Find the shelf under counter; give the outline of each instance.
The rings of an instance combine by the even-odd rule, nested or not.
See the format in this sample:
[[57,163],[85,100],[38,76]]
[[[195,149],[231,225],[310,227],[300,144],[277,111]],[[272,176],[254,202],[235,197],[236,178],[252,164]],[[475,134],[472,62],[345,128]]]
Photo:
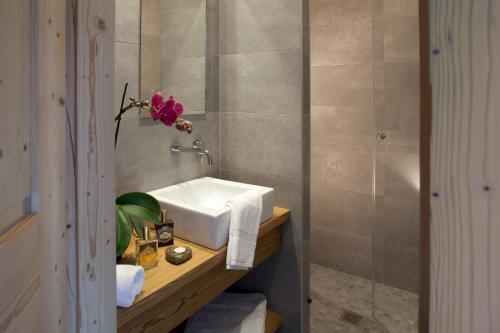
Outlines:
[[[132,306],[128,308],[118,308],[118,332],[167,332],[173,329],[214,298],[250,271],[240,271],[226,270],[226,260],[227,246],[215,251],[181,239],[175,238],[174,246],[189,246],[192,250],[192,259],[180,265],[174,265],[167,262],[164,258],[163,248],[160,248],[160,262],[158,266],[147,271],[142,291]],[[273,217],[260,225],[254,262],[254,268],[280,249],[282,245],[282,226],[290,217],[290,210],[282,208],[274,207]],[[278,316],[272,312],[268,319],[272,319],[275,323]]]

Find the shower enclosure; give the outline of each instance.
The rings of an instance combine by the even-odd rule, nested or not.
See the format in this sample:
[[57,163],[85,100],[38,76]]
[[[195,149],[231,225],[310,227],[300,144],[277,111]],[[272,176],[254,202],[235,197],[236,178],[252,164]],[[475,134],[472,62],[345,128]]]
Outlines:
[[419,238],[419,45],[418,0],[310,0],[311,79],[311,293],[313,300],[311,311],[311,332],[353,331],[390,332],[418,332]]

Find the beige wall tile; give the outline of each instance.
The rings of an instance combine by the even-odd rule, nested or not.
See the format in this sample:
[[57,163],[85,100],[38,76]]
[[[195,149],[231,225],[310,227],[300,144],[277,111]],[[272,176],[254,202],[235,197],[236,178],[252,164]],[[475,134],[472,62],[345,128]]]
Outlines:
[[[138,97],[139,93],[139,44],[134,44],[119,42],[115,42],[115,105],[114,113],[118,115],[124,87],[127,82],[129,83],[125,102],[126,106],[128,103],[128,97],[131,96]],[[137,110],[130,110],[122,116],[125,118],[137,117]]]
[[314,147],[321,147],[327,150],[331,150],[333,146],[342,149],[362,151],[367,151],[371,150],[374,142],[373,124],[372,117],[371,107],[360,108],[356,107],[321,107],[313,106],[311,114],[311,125],[313,129],[311,133],[311,145]]
[[384,93],[385,105],[393,105],[413,107],[419,105],[419,63],[392,63],[390,64],[385,64],[384,69]]
[[419,201],[418,197],[411,199],[399,198],[377,195],[375,210],[375,220],[374,229],[375,237],[378,242],[390,242],[396,244],[418,248],[419,244],[419,230],[420,226]]
[[301,54],[299,50],[288,50],[284,51],[245,54],[225,55],[220,58],[220,100],[222,112],[279,113],[300,114],[302,106],[301,94],[302,88],[301,73],[298,69],[301,65]]
[[222,54],[267,51],[290,49],[299,49],[301,46],[301,0],[275,0],[271,1],[265,0],[221,0],[220,11],[221,11],[220,32],[220,49]]
[[372,18],[372,6],[371,1],[363,0],[310,0],[310,22],[311,27],[330,24],[336,21],[340,17],[344,16],[351,17],[357,17]]
[[160,73],[156,70],[143,70],[141,74],[141,90],[140,94],[141,98],[149,99],[151,95],[160,90]]
[[414,152],[394,152],[393,150],[384,152],[377,152],[376,171],[377,183],[376,194],[394,198],[404,198],[410,200],[414,200],[418,199],[419,193],[419,156],[418,151],[414,148]]
[[316,66],[311,68],[311,102],[313,106],[356,106],[365,107],[371,105],[373,96],[372,79],[372,65],[349,65],[327,66]]
[[115,40],[118,41],[132,43],[139,43],[139,31],[140,13],[140,0],[116,0],[115,11]]
[[383,0],[384,4],[383,3],[384,9],[384,15],[389,16],[401,16],[414,15],[418,15],[418,0]]
[[418,16],[406,16],[404,17],[388,17],[384,19],[383,27],[384,41],[384,63],[399,62],[419,62],[419,27]]
[[416,293],[418,292],[419,278],[419,266],[418,262],[419,258],[419,252],[418,248],[406,246],[402,246],[401,244],[394,244],[390,242],[385,242],[379,245],[376,240],[375,260],[374,273],[376,282],[387,284],[398,288]]
[[313,146],[311,150],[311,160],[313,172],[311,176],[311,184],[324,184],[330,188],[336,188],[361,193],[372,194],[372,176],[373,168],[372,153],[368,151],[362,151],[344,150],[336,149],[326,150],[321,147],[315,147]]
[[312,261],[318,264],[329,267],[351,274],[370,279],[372,271],[372,244],[371,237],[367,237],[350,234],[320,227],[313,224],[311,228],[311,235],[312,239],[310,248]]
[[205,111],[205,61],[205,57],[198,57],[194,58],[190,58],[167,60],[161,62],[161,72],[160,83],[161,89],[165,94],[173,96],[184,105],[185,112],[192,113],[199,113]]
[[141,23],[140,29],[141,35],[145,35],[143,34],[158,36],[160,35],[160,0],[141,0],[141,18],[140,25]]
[[160,0],[161,2],[162,10],[188,6],[198,5],[206,3],[206,0]]
[[140,65],[142,70],[159,70],[160,66],[160,36],[156,35],[142,34],[141,39],[141,51],[140,49],[141,54]]
[[329,183],[316,179],[311,184],[311,190],[313,194],[311,201],[311,224],[314,226],[319,226],[323,228],[366,237],[371,237],[372,233],[372,212],[373,200],[371,194],[360,193],[344,190],[337,187],[329,186]]
[[251,113],[221,113],[221,129],[222,155],[221,168],[230,170],[249,171],[260,174],[279,176],[296,179],[300,179],[302,170],[301,149],[301,135],[299,131],[301,124],[301,115]]
[[317,26],[311,28],[311,66],[317,66],[347,64],[360,64],[371,63],[373,58],[372,35],[372,21],[370,18],[358,17],[339,17],[334,21],[327,25]]
[[161,11],[160,20],[161,56],[162,60],[183,58],[190,57],[201,57],[206,55],[206,6],[204,2],[196,5],[165,9]]

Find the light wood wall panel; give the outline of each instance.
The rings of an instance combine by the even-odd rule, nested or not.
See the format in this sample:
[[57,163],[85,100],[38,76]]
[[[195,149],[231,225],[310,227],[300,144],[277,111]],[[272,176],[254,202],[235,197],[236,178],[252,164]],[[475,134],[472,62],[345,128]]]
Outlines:
[[500,105],[500,2],[491,0],[430,0],[431,33],[431,78],[433,102],[431,170],[431,278],[430,331],[434,333],[485,333],[500,332]]
[[75,132],[77,189],[76,195],[77,209],[76,233],[77,237],[77,264],[79,332],[116,332],[115,229],[115,220],[114,145],[113,138],[114,128],[114,10],[115,0],[77,0],[76,5],[76,22],[75,77],[76,111]]
[[65,64],[66,70],[66,115],[67,119],[66,152],[67,159],[66,168],[66,196],[67,218],[66,225],[67,263],[68,281],[67,285],[68,291],[68,306],[67,311],[68,333],[76,333],[78,330],[78,311],[77,307],[78,301],[77,247],[76,200],[76,129],[75,124],[76,120],[75,113],[75,88],[76,84],[75,79],[75,39],[74,4],[73,0],[66,0],[66,60]]
[[40,332],[67,332],[67,299],[66,242],[65,238],[66,226],[65,184],[66,178],[66,150],[65,74],[65,0],[37,0],[34,4],[36,31],[34,41],[36,49],[35,53],[36,75],[35,81],[36,89],[37,150],[40,208],[40,231],[41,243],[39,254],[41,261],[41,321]]
[[1,2],[0,21],[0,117],[0,233],[8,228],[11,223],[24,215],[26,200],[30,194],[29,106],[30,95],[29,90],[29,74],[30,70],[29,57],[30,48],[29,31],[30,24],[29,5],[29,0],[5,0]]

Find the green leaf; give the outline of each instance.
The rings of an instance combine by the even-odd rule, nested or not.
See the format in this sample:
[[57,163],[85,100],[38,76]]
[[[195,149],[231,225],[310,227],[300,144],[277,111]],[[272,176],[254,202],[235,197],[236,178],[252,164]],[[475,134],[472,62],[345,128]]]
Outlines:
[[135,205],[120,205],[121,208],[129,215],[131,215],[141,221],[145,221],[150,222],[154,224],[160,224],[159,215],[141,206]]
[[124,253],[128,246],[130,241],[132,228],[131,223],[129,217],[121,207],[117,205],[116,208],[116,257],[120,256]]
[[140,220],[131,215],[132,216],[129,216],[137,235],[140,239],[144,239],[145,235],[144,236],[144,231],[142,223]]
[[160,209],[161,211],[160,205],[156,199],[150,195],[142,192],[130,192],[119,196],[116,200],[116,204],[123,205],[135,205],[143,207],[147,209],[158,216],[160,215]]

